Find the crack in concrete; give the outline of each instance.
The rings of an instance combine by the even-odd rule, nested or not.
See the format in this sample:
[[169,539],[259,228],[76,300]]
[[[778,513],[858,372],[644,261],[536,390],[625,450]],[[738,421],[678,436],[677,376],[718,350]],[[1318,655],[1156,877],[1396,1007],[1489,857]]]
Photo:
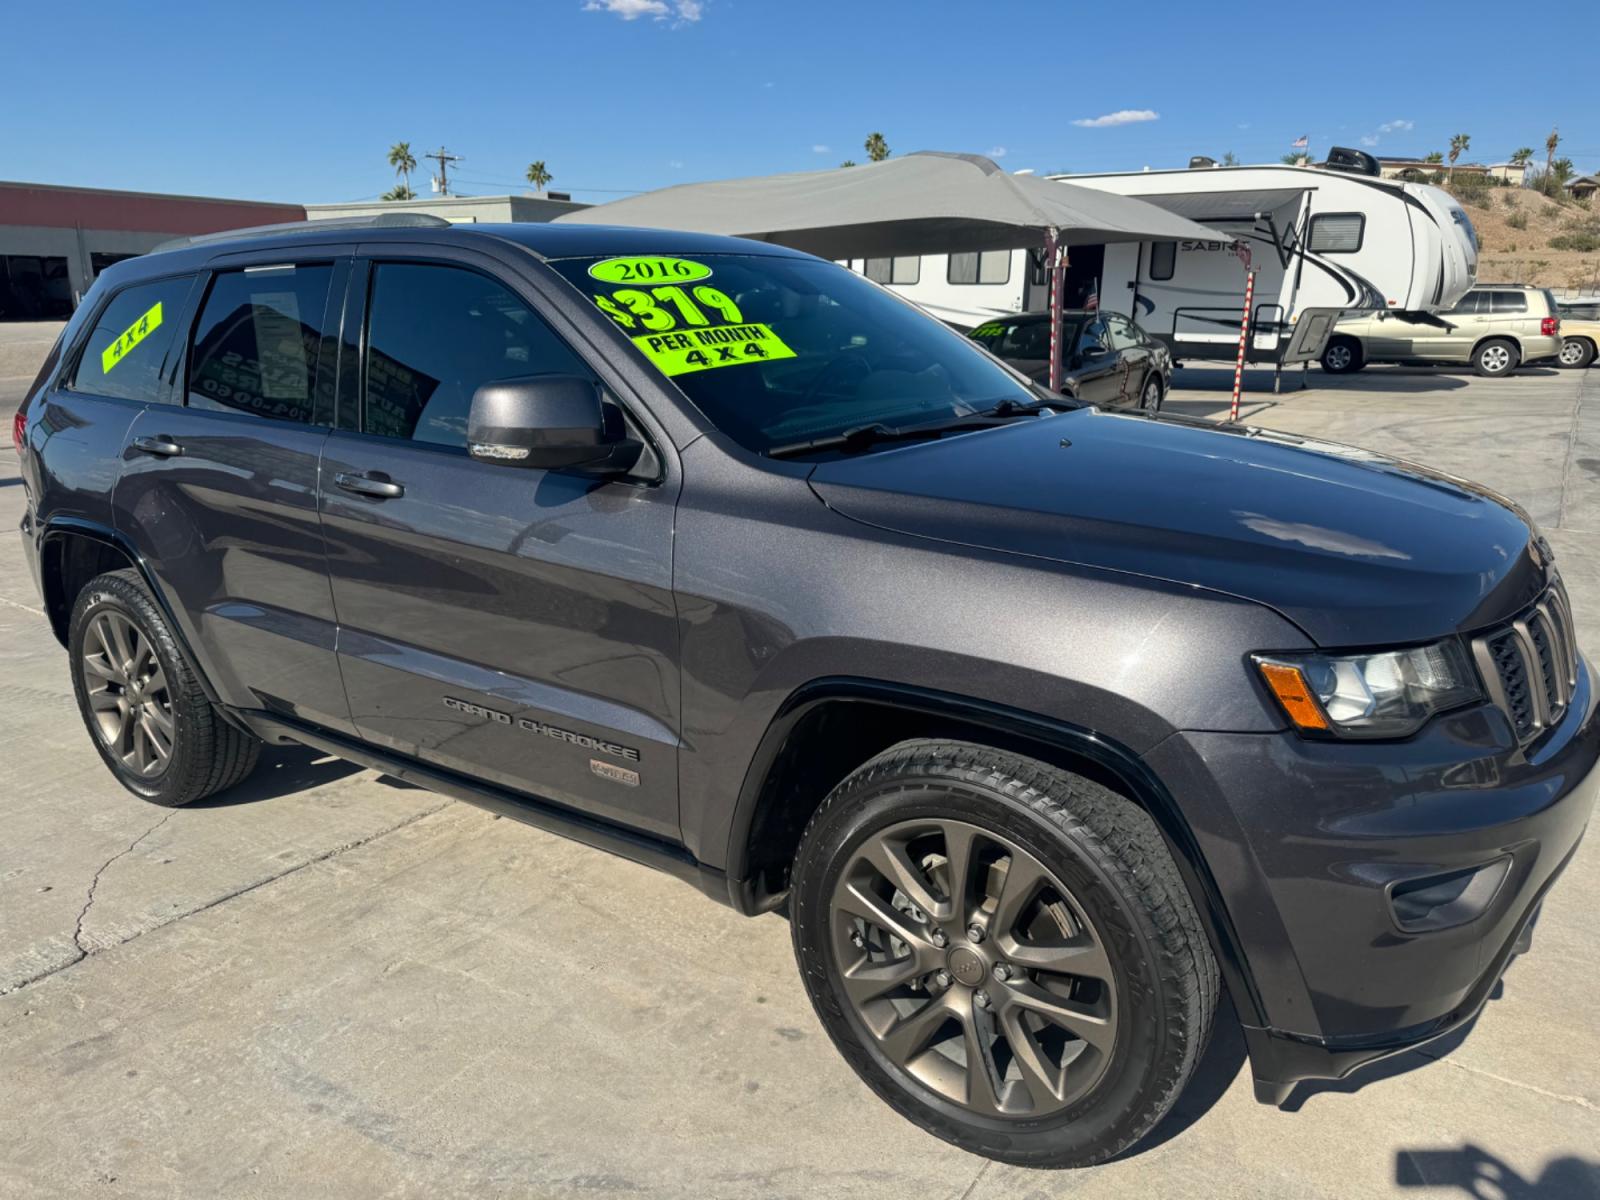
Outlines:
[[170,811],[125,848],[107,859],[94,874],[89,884],[85,903],[78,916],[73,933],[73,942],[79,956],[67,965],[72,965],[86,957],[93,951],[83,943],[83,931],[85,922],[94,903],[98,887],[105,872],[116,862],[130,853],[148,838],[152,836],[176,815],[177,809]]
[[1555,527],[1565,531],[1568,502],[1569,484],[1576,458],[1580,439],[1581,417],[1582,408],[1593,378],[1600,378],[1591,370],[1585,370],[1578,386],[1569,428],[1567,450],[1560,482],[1560,496]]
[[1434,1062],[1441,1063],[1501,1084],[1530,1092],[1551,1100],[1572,1105],[1589,1112],[1600,1112],[1600,1107],[1583,1096],[1554,1092],[1536,1085],[1513,1079],[1457,1061],[1447,1056],[1437,1056],[1424,1049],[1416,1052],[1421,1056]]
[[990,1159],[984,1162],[979,1168],[974,1178],[957,1200],[969,1200],[985,1175],[994,1164],[994,1160]]
[[26,612],[36,616],[42,617],[46,616],[44,610],[15,601],[6,597],[0,596],[0,604]]
[[109,858],[93,876],[85,905],[79,915],[73,936],[76,955],[68,960],[8,987],[0,987],[0,997],[15,993],[76,966],[88,958],[119,947],[148,934],[202,913],[350,851],[358,849],[440,812],[454,804],[454,799],[446,801],[369,835],[337,845],[292,867],[235,889],[191,909],[174,914],[109,945],[101,946],[85,946],[82,941],[83,924],[94,901],[101,877],[112,864],[129,853],[181,810],[170,812],[126,848]]

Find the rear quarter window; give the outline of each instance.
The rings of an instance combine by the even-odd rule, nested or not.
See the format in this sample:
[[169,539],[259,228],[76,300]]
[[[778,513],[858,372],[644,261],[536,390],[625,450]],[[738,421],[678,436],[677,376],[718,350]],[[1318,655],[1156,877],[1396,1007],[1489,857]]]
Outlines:
[[73,390],[93,395],[149,402],[165,399],[161,384],[161,370],[171,349],[193,278],[189,275],[132,285],[116,293],[98,314],[77,361],[70,386]]

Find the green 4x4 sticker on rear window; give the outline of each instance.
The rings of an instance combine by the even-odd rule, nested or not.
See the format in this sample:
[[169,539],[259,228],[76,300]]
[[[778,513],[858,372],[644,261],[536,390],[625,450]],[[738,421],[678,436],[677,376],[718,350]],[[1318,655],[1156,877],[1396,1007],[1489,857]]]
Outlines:
[[658,370],[667,376],[796,356],[794,352],[768,324],[745,322],[736,301],[711,284],[692,282],[711,278],[714,270],[707,264],[679,258],[657,256],[606,259],[591,266],[587,273],[596,284],[591,294],[594,303],[616,323]]
[[102,351],[101,357],[103,374],[107,374],[120,362],[122,358],[162,324],[163,314],[162,303],[158,301],[129,326],[122,334]]

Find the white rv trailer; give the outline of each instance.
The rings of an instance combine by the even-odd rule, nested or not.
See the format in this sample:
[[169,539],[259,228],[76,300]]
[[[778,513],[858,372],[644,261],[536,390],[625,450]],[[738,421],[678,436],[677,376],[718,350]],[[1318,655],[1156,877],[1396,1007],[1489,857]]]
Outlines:
[[[1430,314],[1450,308],[1476,280],[1477,238],[1466,214],[1452,196],[1436,187],[1384,179],[1354,170],[1268,165],[1053,177],[1142,199],[1233,236],[1248,247],[1256,276],[1250,360],[1282,363],[1301,313],[1382,310]],[[1237,352],[1246,271],[1233,241],[1129,243],[1072,249],[1064,300],[1070,309],[1095,294],[1100,307],[1131,316],[1182,358],[1233,358]],[[954,252],[913,258],[854,260],[851,264],[955,326],[970,327],[999,315],[1047,307],[1047,282],[1038,252],[1022,250],[978,254]],[[1343,151],[1358,163],[1365,155]]]

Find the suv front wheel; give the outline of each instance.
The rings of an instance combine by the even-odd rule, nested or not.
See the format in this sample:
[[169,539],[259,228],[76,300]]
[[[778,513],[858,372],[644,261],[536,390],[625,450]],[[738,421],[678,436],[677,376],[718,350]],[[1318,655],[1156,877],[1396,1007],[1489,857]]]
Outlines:
[[100,755],[125,788],[151,803],[175,808],[240,783],[255,767],[261,742],[227,723],[210,703],[162,615],[134,570],[121,570],[96,577],[80,592],[71,617],[68,642],[75,694],[84,722]]
[[937,1136],[976,1153],[1029,1166],[1083,1166],[1105,1161],[1139,1141],[1171,1107],[1189,1077],[1208,1037],[1218,995],[1217,968],[1193,905],[1153,820],[1136,805],[1094,782],[1021,756],[966,743],[918,740],[899,744],[865,764],[832,791],[807,826],[794,867],[791,913],[796,956],[816,1011],[836,1045],[866,1083],[899,1112]]

